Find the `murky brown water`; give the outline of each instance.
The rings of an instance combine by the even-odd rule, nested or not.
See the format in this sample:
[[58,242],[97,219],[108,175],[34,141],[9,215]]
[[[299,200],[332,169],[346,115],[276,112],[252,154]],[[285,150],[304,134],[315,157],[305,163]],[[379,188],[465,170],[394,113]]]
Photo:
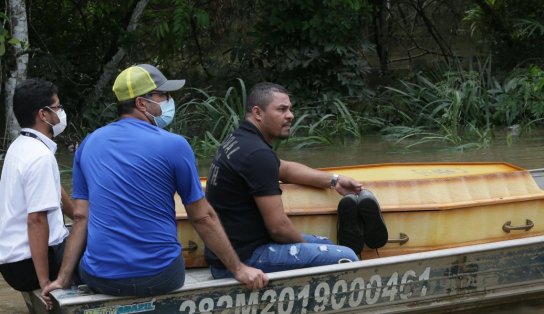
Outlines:
[[511,137],[511,144],[508,144],[506,134],[502,133],[496,136],[493,144],[486,148],[478,150],[468,150],[462,151],[438,145],[417,146],[411,149],[406,149],[392,141],[386,141],[380,136],[369,136],[357,142],[334,146],[304,149],[298,151],[280,148],[277,154],[283,159],[299,161],[314,167],[324,167],[348,165],[407,162],[460,162],[473,161],[477,162],[492,161],[506,162],[526,168],[544,168],[544,130],[537,130],[523,137]]
[[[285,148],[280,148],[278,152],[279,158],[301,162],[313,167],[326,167],[363,164],[410,162],[450,162],[473,161],[477,162],[494,161],[508,162],[515,165],[529,169],[538,168],[544,168],[544,130],[537,130],[521,138],[513,137],[509,145],[505,134],[499,134],[492,145],[486,149],[461,151],[449,149],[439,145],[430,145],[407,150],[391,141],[385,141],[381,136],[369,136],[359,141],[339,145],[297,150]],[[27,310],[21,294],[11,289],[0,277],[0,313],[26,313]],[[489,314],[521,313],[526,314],[544,313],[544,300],[539,300],[528,302],[517,302],[514,298],[511,304],[484,310]],[[59,164],[71,167],[71,155],[62,153],[59,157]],[[201,175],[206,176],[210,160],[199,160],[199,168]],[[482,309],[475,311],[460,312],[465,314],[472,313],[481,313]],[[63,181],[69,183],[69,176],[64,176]]]

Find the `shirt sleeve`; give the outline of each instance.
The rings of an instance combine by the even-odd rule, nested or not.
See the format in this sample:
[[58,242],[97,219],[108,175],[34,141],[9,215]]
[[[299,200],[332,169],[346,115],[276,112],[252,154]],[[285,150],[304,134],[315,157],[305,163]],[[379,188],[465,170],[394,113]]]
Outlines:
[[89,196],[87,184],[83,173],[80,165],[81,155],[87,139],[89,138],[87,137],[79,146],[76,151],[73,163],[72,176],[72,199],[81,199],[88,200]]
[[[204,193],[202,187],[198,171],[196,167],[196,162],[193,150],[187,142],[183,140],[174,158],[175,162],[175,170],[177,190],[178,194],[179,194],[184,205],[190,204],[204,197]],[[181,153],[181,157],[180,159],[179,153]]]
[[36,159],[28,167],[25,172],[23,183],[24,195],[28,213],[57,209],[60,204],[60,196],[56,189],[56,185],[61,183],[55,179],[54,167],[58,167],[54,155],[43,155]]
[[256,196],[281,195],[282,192],[279,186],[279,168],[280,164],[279,160],[272,150],[258,150],[248,156],[240,170],[242,176],[248,185],[250,194]]

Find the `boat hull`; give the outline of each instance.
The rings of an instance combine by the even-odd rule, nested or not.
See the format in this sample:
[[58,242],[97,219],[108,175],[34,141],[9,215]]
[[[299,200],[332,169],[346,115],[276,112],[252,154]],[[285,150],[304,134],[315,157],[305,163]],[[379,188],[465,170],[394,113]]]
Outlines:
[[[347,312],[428,313],[467,309],[516,300],[544,297],[544,238],[542,226],[542,191],[532,177],[544,185],[540,171],[530,173],[509,165],[485,167],[484,171],[474,171],[472,164],[466,166],[441,164],[428,168],[415,167],[415,173],[425,178],[408,177],[393,170],[389,176],[379,175],[392,169],[371,169],[367,174],[373,179],[364,182],[379,198],[390,236],[404,238],[401,234],[408,235],[409,240],[403,243],[391,242],[379,250],[363,250],[364,260],[356,262],[271,273],[269,286],[257,291],[249,290],[233,279],[212,280],[208,270],[187,269],[185,286],[168,294],[149,298],[117,297],[95,294],[76,289],[57,290],[52,293],[56,303],[51,313],[132,313],[150,311],[158,313],[326,313]],[[340,197],[332,191],[308,188],[295,185],[282,185],[285,210],[301,232],[328,235],[334,242],[336,234],[335,206]],[[193,265],[203,265],[203,247],[196,233],[187,223],[187,219],[180,213],[178,234],[183,242],[185,260]],[[46,313],[37,290],[32,293],[23,293],[31,313]],[[380,258],[365,257],[372,252],[379,252]],[[519,224],[528,224],[529,219],[533,226],[520,228]],[[201,270],[204,274],[200,279],[193,279]],[[342,172],[344,168],[330,171]]]
[[[134,313],[140,311],[153,311],[157,313],[273,313],[326,313],[347,312],[360,313],[368,311],[394,313],[439,312],[471,308],[511,301],[512,297],[518,295],[522,298],[539,297],[544,294],[544,236],[512,240],[391,257],[275,273],[270,274],[270,283],[266,288],[256,291],[248,290],[232,279],[214,280],[190,284],[168,294],[149,298],[123,298],[100,295],[91,295],[75,290],[59,290],[52,292],[57,303],[52,313]],[[38,291],[28,296],[36,314],[44,307],[37,299]]]

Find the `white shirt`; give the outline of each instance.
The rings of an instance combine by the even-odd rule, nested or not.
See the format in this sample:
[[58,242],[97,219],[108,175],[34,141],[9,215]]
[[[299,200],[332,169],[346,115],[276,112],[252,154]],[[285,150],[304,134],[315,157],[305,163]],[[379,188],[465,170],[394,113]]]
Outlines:
[[54,155],[57,145],[48,137],[33,129],[24,128],[21,130],[37,135],[39,139],[22,135],[18,136],[8,149],[4,158],[4,162],[0,179],[0,264],[11,263],[31,258],[28,236],[27,220],[30,213],[46,211],[49,227],[49,246],[60,244],[68,235],[68,231],[64,225],[63,214],[60,206],[61,200],[60,174],[57,162]]

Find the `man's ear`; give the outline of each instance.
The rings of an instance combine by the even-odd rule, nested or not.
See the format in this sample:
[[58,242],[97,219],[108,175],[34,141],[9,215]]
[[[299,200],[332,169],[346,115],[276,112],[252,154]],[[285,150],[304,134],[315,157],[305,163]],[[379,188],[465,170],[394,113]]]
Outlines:
[[135,102],[135,106],[136,110],[143,112],[144,112],[148,109],[146,109],[146,104],[144,102],[144,98],[142,97],[136,97],[134,101]]
[[37,119],[41,121],[42,122],[46,122],[47,120],[46,111],[45,113],[46,109],[44,108],[40,108],[37,113]]
[[263,117],[263,110],[258,106],[253,106],[251,110],[252,114],[252,115],[256,121],[262,121]]

